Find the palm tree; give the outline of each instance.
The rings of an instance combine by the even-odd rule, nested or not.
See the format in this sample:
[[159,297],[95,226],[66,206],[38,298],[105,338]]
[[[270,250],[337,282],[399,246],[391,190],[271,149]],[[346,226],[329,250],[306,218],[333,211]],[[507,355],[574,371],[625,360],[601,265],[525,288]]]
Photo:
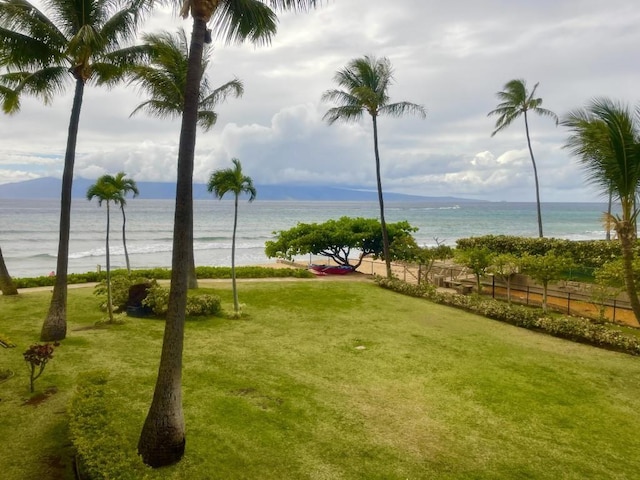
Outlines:
[[[179,118],[183,111],[185,90],[189,53],[189,43],[184,29],[180,29],[175,35],[165,32],[157,34],[147,34],[142,37],[145,44],[138,48],[148,56],[148,62],[142,62],[131,69],[131,82],[137,85],[151,97],[137,106],[131,115],[144,111],[153,116],[161,118]],[[214,107],[225,100],[230,94],[237,98],[245,92],[241,80],[234,79],[215,89],[211,88],[209,81],[205,74],[209,62],[210,46],[204,48],[201,64],[201,75],[198,108],[198,124],[205,132],[215,125],[217,117]],[[188,289],[194,289],[198,287],[193,249],[191,244]]]
[[17,295],[18,293],[17,289],[9,273],[5,263],[1,249],[0,250],[0,291],[2,291],[3,295]]
[[181,14],[186,18],[190,13],[193,18],[178,155],[172,262],[172,271],[168,310],[159,369],[152,402],[143,426],[138,444],[138,451],[145,463],[153,467],[158,467],[178,462],[184,454],[185,438],[185,427],[182,409],[181,372],[188,271],[189,254],[193,240],[192,228],[193,214],[192,184],[201,74],[201,67],[205,40],[209,41],[211,34],[206,27],[208,22],[212,21],[216,36],[230,42],[241,42],[248,39],[254,43],[267,43],[275,33],[277,18],[273,9],[301,9],[315,6],[317,0],[219,0],[214,2],[207,0],[185,0]]
[[119,205],[122,213],[123,222],[122,225],[122,239],[127,271],[130,275],[131,270],[128,252],[126,244],[126,217],[125,213],[126,197],[128,193],[132,193],[134,198],[139,194],[136,182],[130,178],[125,178],[126,174],[123,172],[119,172],[114,176],[107,176],[103,178],[112,185],[115,190],[119,192],[118,198],[114,199],[114,202]]
[[539,83],[535,84],[531,92],[528,92],[525,80],[521,79],[515,79],[506,83],[503,91],[497,92],[496,96],[501,101],[495,109],[488,113],[488,116],[498,115],[492,137],[508,126],[521,115],[524,115],[525,129],[528,148],[533,167],[535,183],[537,208],[537,214],[539,237],[543,238],[543,233],[540,198],[538,177],[536,164],[531,144],[528,119],[528,111],[543,116],[551,117],[558,125],[558,118],[556,114],[551,111],[541,107],[542,103],[542,98],[534,98],[535,93]]
[[59,0],[47,2],[46,14],[26,0],[0,0],[0,65],[8,72],[0,76],[0,99],[5,114],[19,111],[21,95],[32,95],[42,99],[46,105],[73,80],[75,88],[69,124],[62,180],[59,237],[55,286],[48,313],[44,321],[41,333],[41,341],[58,341],[66,337],[67,274],[72,182],[77,136],[84,90],[86,83],[111,84],[120,78],[119,73],[132,59],[129,51],[119,48],[133,38],[144,13],[148,10],[151,0]]
[[633,114],[627,106],[607,98],[595,98],[586,107],[571,112],[563,118],[562,125],[568,127],[571,133],[565,146],[577,157],[584,168],[589,182],[599,187],[604,195],[612,194],[621,204],[621,215],[605,214],[605,223],[613,225],[619,239],[622,252],[626,290],[636,319],[640,322],[640,302],[638,298],[638,289],[634,277],[633,267],[637,217],[640,212],[637,202],[638,187],[640,186],[640,105]]
[[232,277],[232,286],[234,302],[234,310],[236,315],[239,315],[239,304],[236,284],[235,265],[235,254],[238,202],[239,196],[244,193],[250,195],[249,202],[252,202],[256,196],[256,191],[251,178],[243,174],[240,162],[237,158],[232,158],[234,168],[223,169],[215,171],[211,174],[207,187],[209,192],[213,192],[216,197],[220,199],[228,192],[234,193],[234,218],[232,240],[231,267]]
[[124,199],[121,191],[115,187],[115,179],[110,175],[102,175],[87,191],[86,198],[90,201],[97,197],[99,207],[104,201],[106,204],[106,211],[107,215],[105,248],[106,252],[106,272],[107,294],[107,309],[110,323],[114,322],[113,314],[111,284],[110,269],[110,251],[109,244],[110,222],[110,202],[121,203]]
[[385,57],[378,59],[372,56],[366,56],[350,61],[345,68],[335,73],[334,81],[345,90],[332,89],[325,92],[322,97],[323,101],[337,102],[338,107],[330,108],[323,117],[330,125],[339,120],[347,122],[359,121],[366,111],[372,117],[375,163],[378,195],[383,242],[383,250],[388,278],[392,277],[389,238],[384,213],[384,205],[381,179],[378,141],[377,118],[381,115],[389,115],[399,117],[407,113],[418,114],[421,118],[426,118],[426,111],[423,106],[404,101],[393,103],[389,103],[388,89],[393,81],[393,71],[390,61]]

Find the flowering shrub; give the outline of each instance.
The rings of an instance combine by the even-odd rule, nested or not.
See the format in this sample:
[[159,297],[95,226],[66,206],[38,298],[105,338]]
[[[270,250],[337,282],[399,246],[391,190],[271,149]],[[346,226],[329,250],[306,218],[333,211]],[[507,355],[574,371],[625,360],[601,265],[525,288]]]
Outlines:
[[[215,315],[221,312],[221,298],[215,295],[203,294],[199,295],[191,295],[187,296],[186,313],[187,316],[200,316]],[[168,310],[169,294],[169,289],[160,285],[154,280],[148,290],[147,296],[142,302],[143,306],[148,306],[156,316],[165,317]]]

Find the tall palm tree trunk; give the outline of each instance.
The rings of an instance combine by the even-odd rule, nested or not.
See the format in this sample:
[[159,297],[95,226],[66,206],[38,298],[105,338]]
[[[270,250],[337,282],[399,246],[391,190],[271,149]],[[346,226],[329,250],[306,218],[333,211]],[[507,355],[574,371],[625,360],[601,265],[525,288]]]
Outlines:
[[129,256],[128,253],[126,242],[126,216],[125,212],[124,207],[125,206],[121,205],[121,210],[123,219],[122,230],[122,234],[123,248],[124,252],[127,271],[128,275],[129,274],[131,273]]
[[56,275],[53,293],[48,313],[44,321],[40,337],[41,341],[49,342],[63,340],[66,336],[67,324],[66,319],[68,254],[69,250],[71,202],[74,163],[81,108],[85,83],[81,78],[77,78],[68,132],[62,180],[58,251],[57,256]]
[[2,253],[0,248],[0,289],[4,295],[17,295],[18,291],[7,269]]
[[107,217],[106,236],[106,272],[107,294],[107,309],[110,323],[113,323],[114,319],[113,317],[112,294],[110,269],[110,251],[109,244],[110,222],[110,205],[108,199],[106,202]]
[[611,239],[611,220],[612,216],[611,214],[612,210],[613,196],[613,190],[611,187],[609,190],[609,196],[607,212],[606,221],[606,234],[605,239],[608,241],[612,240]]
[[633,249],[635,241],[635,226],[627,221],[620,221],[616,223],[616,231],[618,235],[621,246],[626,290],[631,306],[637,321],[640,323],[640,299],[639,301],[634,275],[633,266],[634,254]]
[[237,226],[238,204],[238,199],[239,195],[237,193],[235,196],[234,214],[234,218],[232,238],[231,266],[232,280],[232,286],[234,302],[234,308],[236,315],[239,311],[239,305],[237,289],[236,283],[235,260],[236,234]]
[[182,405],[182,359],[187,288],[189,251],[192,243],[192,223],[193,209],[192,184],[197,122],[197,111],[206,23],[202,17],[196,16],[193,23],[182,121],[178,155],[176,199],[174,222],[171,288],[160,363],[153,399],[138,442],[138,451],[145,463],[155,468],[176,463],[183,457],[185,446],[185,426]]
[[378,196],[383,245],[383,254],[385,259],[387,279],[392,277],[390,254],[389,240],[384,213],[384,204],[381,177],[381,173],[378,143],[377,120],[376,116],[372,115],[374,142],[374,150],[376,166],[376,173]]
[[533,167],[535,184],[536,195],[537,215],[539,233],[539,237],[543,238],[543,233],[540,198],[539,187],[539,183],[538,179],[537,168],[534,156],[531,145],[527,114],[525,109],[524,116],[525,126],[527,141],[528,148]]

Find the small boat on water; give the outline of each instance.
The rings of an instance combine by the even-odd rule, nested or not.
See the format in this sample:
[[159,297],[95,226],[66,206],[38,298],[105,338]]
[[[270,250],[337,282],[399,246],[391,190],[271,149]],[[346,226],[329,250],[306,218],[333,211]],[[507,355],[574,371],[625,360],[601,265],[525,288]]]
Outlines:
[[319,265],[315,264],[311,264],[308,268],[313,273],[317,275],[342,275],[350,273],[354,271],[353,267],[343,265],[339,266]]

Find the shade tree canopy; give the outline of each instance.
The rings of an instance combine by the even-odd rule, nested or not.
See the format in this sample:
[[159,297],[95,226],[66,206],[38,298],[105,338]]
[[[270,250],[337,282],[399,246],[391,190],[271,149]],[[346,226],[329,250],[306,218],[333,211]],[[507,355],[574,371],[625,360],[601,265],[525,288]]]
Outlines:
[[[383,248],[382,231],[379,219],[353,218],[344,216],[337,220],[329,220],[323,223],[298,223],[294,228],[273,233],[277,236],[275,240],[267,241],[265,245],[265,254],[270,258],[276,257],[290,260],[293,256],[310,254],[324,256],[333,260],[339,265],[348,266],[355,270],[361,265],[363,258],[369,255],[378,258],[383,258]],[[392,245],[394,241],[416,244],[411,234],[418,230],[405,221],[386,225]],[[350,261],[350,255],[357,252],[358,258],[356,264],[352,265]]]

